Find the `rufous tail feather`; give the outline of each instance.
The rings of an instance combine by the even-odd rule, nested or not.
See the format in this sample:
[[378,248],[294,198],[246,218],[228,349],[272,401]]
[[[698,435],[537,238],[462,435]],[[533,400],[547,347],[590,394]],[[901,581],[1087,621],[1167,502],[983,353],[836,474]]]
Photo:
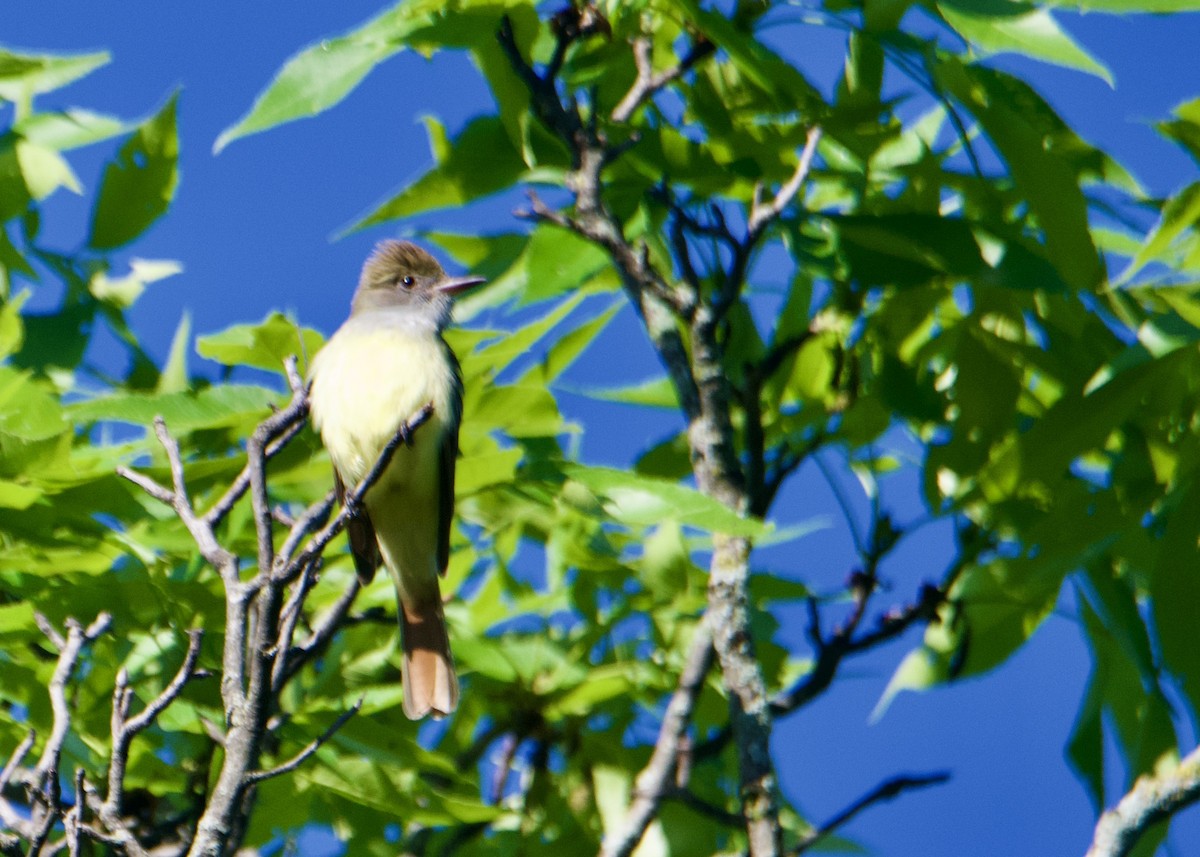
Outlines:
[[423,603],[413,604],[401,602],[400,616],[401,620],[403,706],[406,716],[415,720],[431,714],[436,718],[447,716],[457,708],[459,689],[440,600],[435,598]]

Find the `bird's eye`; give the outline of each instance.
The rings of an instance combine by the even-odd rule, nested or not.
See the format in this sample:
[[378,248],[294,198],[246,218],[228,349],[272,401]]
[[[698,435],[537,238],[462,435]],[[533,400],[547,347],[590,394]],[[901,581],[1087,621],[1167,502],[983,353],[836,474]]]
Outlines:
[[406,275],[400,281],[402,285],[406,288],[411,288],[415,282],[414,277],[410,275]]

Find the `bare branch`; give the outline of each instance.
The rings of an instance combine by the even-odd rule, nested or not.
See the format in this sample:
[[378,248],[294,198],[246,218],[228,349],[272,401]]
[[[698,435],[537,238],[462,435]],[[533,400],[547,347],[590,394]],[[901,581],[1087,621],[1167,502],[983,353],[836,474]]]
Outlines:
[[[229,513],[238,500],[243,496],[250,486],[250,475],[248,465],[242,470],[219,500],[204,514],[203,519],[209,526],[216,527]],[[269,444],[265,451],[265,456],[269,460],[281,451],[303,429],[307,412],[307,404],[300,406],[293,403],[282,413],[288,413],[290,422],[286,430]]]
[[[823,638],[820,629],[820,614],[815,599],[809,599],[809,637],[816,653],[812,669],[798,682],[790,688],[775,694],[770,701],[770,712],[775,719],[793,713],[819,697],[831,684],[846,656],[868,651],[902,634],[916,623],[933,619],[944,598],[939,588],[927,583],[921,589],[917,601],[902,608],[895,608],[881,614],[875,627],[866,633],[856,634],[863,614],[855,607],[855,613],[859,618],[836,629],[829,639]],[[733,737],[732,728],[727,726],[698,746],[695,752],[697,758],[709,758],[723,749]]]
[[83,821],[84,797],[84,772],[83,768],[77,768],[75,778],[75,798],[73,807],[64,817],[63,821],[68,850],[70,857],[79,857],[80,851],[80,826]]
[[307,745],[298,753],[286,762],[269,769],[249,772],[245,777],[245,781],[248,786],[295,770],[317,751],[324,744],[352,717],[360,710],[365,698],[360,698],[351,708],[344,712],[319,736]]
[[151,478],[124,466],[117,466],[116,473],[141,488],[152,497],[169,506],[173,506],[175,498],[171,490],[161,485]]
[[898,776],[884,782],[842,811],[824,825],[808,834],[791,853],[800,855],[843,826],[860,813],[873,805],[893,799],[903,793],[945,783],[951,778],[949,772],[936,772],[931,774],[912,776]]
[[279,549],[278,555],[282,561],[288,561],[298,548],[302,539],[309,534],[321,523],[326,521],[336,501],[336,491],[330,490],[322,500],[313,504],[298,518],[289,524],[290,529],[288,535]]
[[85,646],[91,643],[111,625],[111,615],[102,611],[86,629],[73,616],[66,620],[67,635],[60,634],[42,614],[35,614],[35,621],[59,652],[55,669],[48,686],[52,712],[52,729],[41,756],[33,772],[31,784],[32,800],[31,829],[29,853],[33,855],[39,854],[56,822],[62,815],[59,776],[62,750],[70,728],[71,713],[66,696],[66,689]]
[[792,176],[780,188],[768,204],[757,198],[751,208],[748,220],[748,241],[753,243],[770,222],[779,217],[789,204],[795,199],[808,176],[822,132],[820,126],[814,126],[808,132],[805,143]]
[[632,45],[637,74],[634,84],[611,113],[612,122],[625,123],[640,106],[665,86],[680,77],[700,61],[714,52],[716,46],[701,35],[677,64],[657,73],[653,71],[652,58],[653,41],[649,36],[639,36],[633,40]]
[[22,740],[14,750],[8,761],[0,772],[0,795],[6,789],[13,776],[31,749],[36,739],[36,732],[30,729]]
[[678,685],[668,704],[651,758],[635,780],[633,798],[620,826],[604,838],[599,854],[603,857],[628,857],[636,848],[664,798],[670,796],[675,786],[675,777],[681,742],[686,733],[696,701],[714,659],[712,631],[706,620],[701,620],[692,639]]
[[1114,807],[1101,815],[1086,857],[1124,857],[1132,852],[1144,833],[1153,825],[1200,801],[1200,747],[1183,758],[1175,769],[1167,773],[1141,776]]
[[236,559],[218,543],[211,526],[196,515],[186,492],[183,460],[177,441],[171,436],[162,417],[156,417],[154,421],[154,431],[167,457],[172,478],[173,488],[166,488],[148,477],[125,467],[117,468],[118,474],[142,488],[151,496],[172,508],[188,530],[204,558],[220,572],[228,585],[231,571],[236,581]]
[[199,628],[188,631],[189,641],[182,664],[168,685],[135,717],[127,718],[132,695],[126,670],[122,669],[118,672],[113,698],[113,709],[111,719],[112,748],[107,779],[107,796],[100,813],[105,824],[112,828],[119,827],[119,819],[123,811],[124,781],[131,743],[134,737],[153,723],[156,717],[178,698],[186,684],[195,676],[203,632]]
[[[272,677],[279,688],[305,664],[325,648],[343,622],[361,587],[361,581],[355,574],[338,600],[314,626],[309,636],[299,645],[283,651],[284,658],[282,668]],[[394,626],[394,618],[387,623]]]
[[111,625],[111,615],[103,611],[85,630],[74,617],[66,619],[67,637],[60,635],[41,614],[34,615],[38,625],[60,651],[56,667],[48,687],[53,715],[52,731],[35,770],[35,781],[42,790],[52,790],[55,801],[58,795],[57,773],[60,756],[70,725],[70,712],[66,697],[66,689],[85,645],[90,644]]
[[[296,356],[289,356],[284,361],[284,368],[292,394],[289,404],[272,417],[273,433],[265,450],[265,458],[269,460],[285,447],[292,438],[302,429],[308,413],[307,388],[298,370]],[[250,486],[249,461],[219,500],[203,515],[204,522],[210,527],[216,527],[228,514]]]

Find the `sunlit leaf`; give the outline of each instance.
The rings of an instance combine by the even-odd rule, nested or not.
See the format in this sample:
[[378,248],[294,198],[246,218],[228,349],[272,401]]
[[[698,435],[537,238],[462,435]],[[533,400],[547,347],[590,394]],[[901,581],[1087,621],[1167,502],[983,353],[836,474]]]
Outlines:
[[176,125],[177,95],[173,95],[159,113],[144,122],[121,147],[115,158],[106,165],[99,193],[92,214],[89,245],[98,249],[109,249],[124,245],[140,235],[164,214],[174,197],[179,178],[178,167],[179,143]]

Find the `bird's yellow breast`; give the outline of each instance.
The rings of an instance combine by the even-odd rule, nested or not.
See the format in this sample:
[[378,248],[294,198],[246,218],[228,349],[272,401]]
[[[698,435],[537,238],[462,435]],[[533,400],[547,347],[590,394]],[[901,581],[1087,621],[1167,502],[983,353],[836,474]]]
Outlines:
[[355,316],[340,328],[313,360],[310,402],[313,421],[334,464],[348,486],[362,479],[404,420],[409,419],[426,404],[433,404],[434,412],[430,421],[415,433],[413,450],[400,450],[384,481],[397,488],[409,480],[434,483],[440,437],[452,413],[456,381],[443,344],[435,330],[387,323],[387,319]]

